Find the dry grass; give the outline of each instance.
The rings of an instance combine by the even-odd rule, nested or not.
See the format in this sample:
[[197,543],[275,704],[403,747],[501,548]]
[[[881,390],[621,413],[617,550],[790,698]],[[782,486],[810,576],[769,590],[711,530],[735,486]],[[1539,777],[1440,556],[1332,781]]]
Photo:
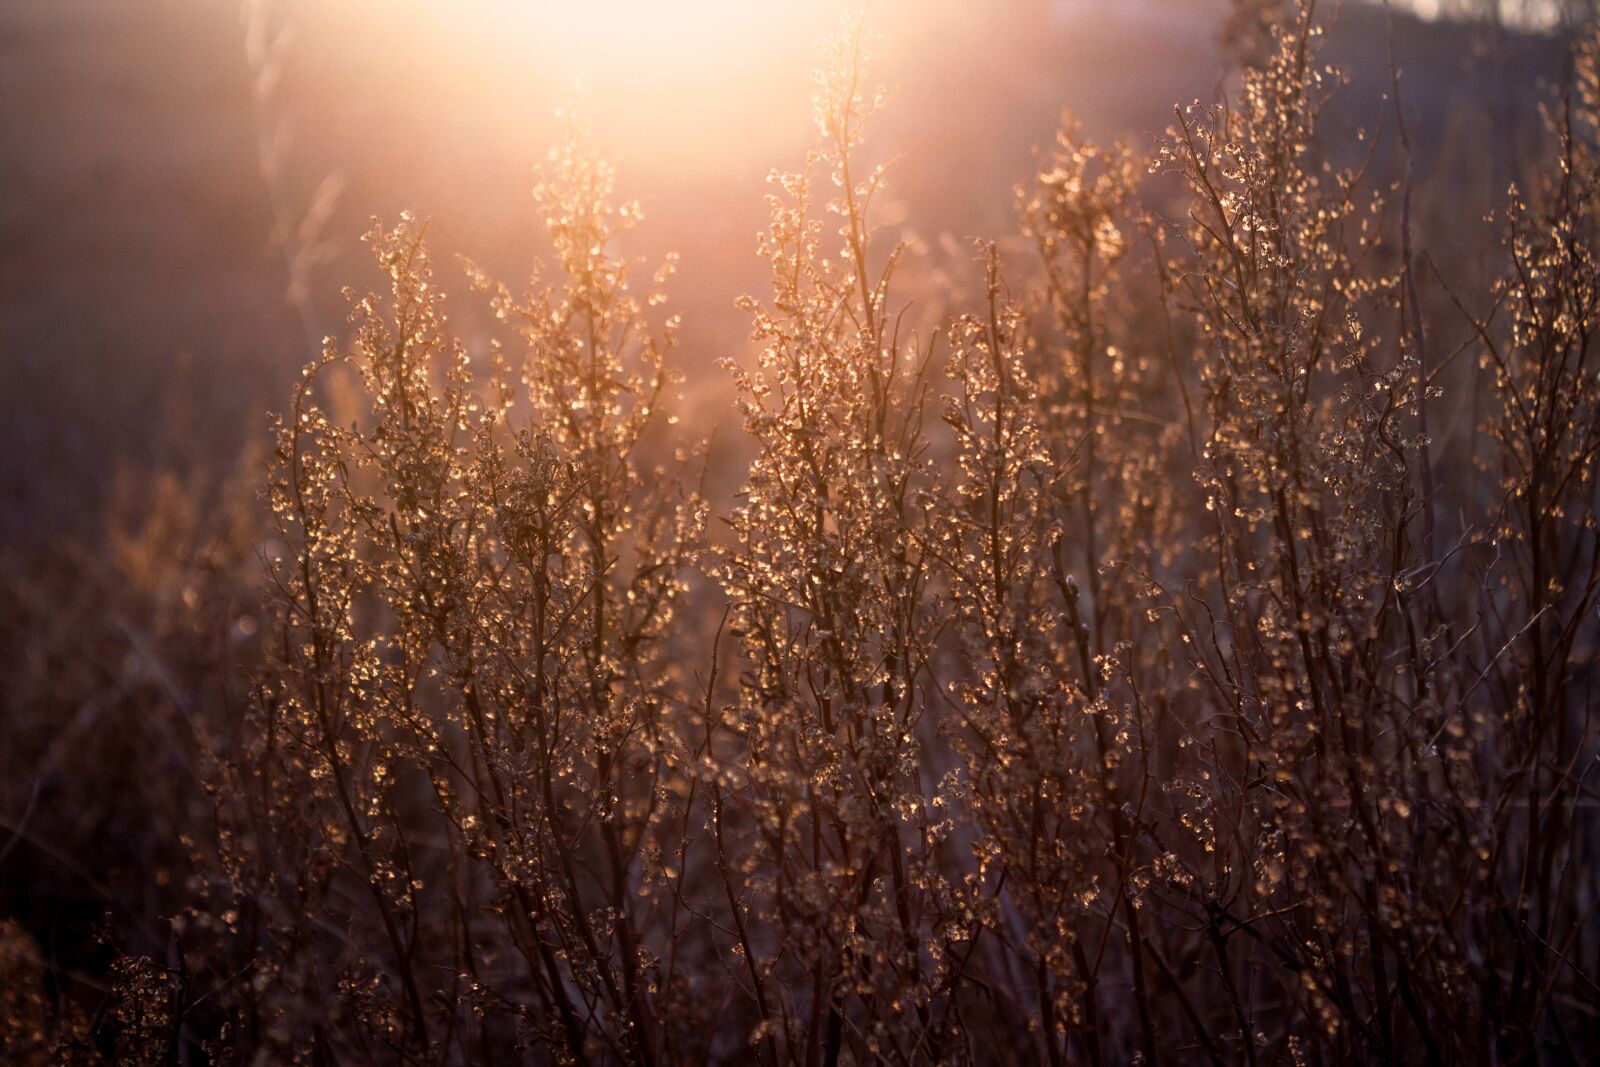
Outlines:
[[[866,165],[861,143],[882,99],[866,84],[859,31],[842,36],[817,83],[817,143],[804,172],[775,175],[762,245],[770,291],[744,301],[760,355],[730,368],[746,470],[729,504],[718,504],[674,407],[669,275],[620,252],[641,215],[578,128],[551,154],[535,193],[554,256],[519,292],[468,270],[505,336],[471,355],[456,335],[417,220],[368,234],[385,288],[352,299],[351,331],[306,368],[277,427],[268,481],[265,607],[237,623],[249,521],[209,523],[177,481],[148,521],[129,525],[102,598],[131,664],[63,656],[61,688],[137,707],[166,756],[121,767],[156,831],[126,862],[164,886],[81,961],[73,994],[21,924],[0,924],[0,1048],[14,1061],[507,1063],[1564,1063],[1600,1053],[1600,831],[1595,815],[1600,369],[1590,343],[1600,309],[1600,48],[1582,43],[1537,159],[1484,235],[1497,280],[1476,288],[1417,241],[1403,101],[1391,100],[1396,155],[1332,140],[1321,115],[1343,77],[1323,61],[1310,2],[1272,19],[1235,18],[1247,64],[1230,100],[1183,108],[1151,149],[1093,145],[1070,118],[1017,195],[1018,239],[976,249],[972,305],[934,322],[899,297],[903,255],[873,225],[884,170]],[[16,767],[63,758],[22,734]],[[106,787],[64,782],[60,804]],[[26,838],[32,800],[3,850]]]

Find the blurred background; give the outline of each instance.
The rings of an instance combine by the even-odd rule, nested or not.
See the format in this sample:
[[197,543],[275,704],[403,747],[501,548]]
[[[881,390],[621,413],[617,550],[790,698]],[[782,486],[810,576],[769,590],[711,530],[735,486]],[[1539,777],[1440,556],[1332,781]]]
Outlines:
[[[10,544],[82,535],[95,526],[119,470],[215,464],[264,432],[264,412],[280,403],[285,380],[343,320],[342,287],[372,278],[358,239],[373,216],[389,222],[405,207],[426,218],[436,255],[467,255],[513,283],[541,251],[529,188],[561,105],[579,106],[620,168],[622,191],[642,199],[647,222],[635,235],[641,255],[677,250],[687,412],[716,411],[728,394],[714,360],[742,352],[747,325],[732,301],[766,282],[754,248],[769,170],[798,168],[810,139],[810,73],[819,37],[837,27],[845,0],[555,3],[535,0],[5,0],[0,6],[0,368],[0,530]],[[868,18],[878,42],[872,76],[892,93],[870,151],[899,160],[878,222],[912,241],[918,269],[966,272],[973,238],[1014,230],[1013,190],[1069,106],[1096,137],[1150,138],[1164,130],[1174,103],[1210,98],[1222,80],[1226,0],[878,0]],[[1415,0],[1394,14],[1394,44],[1419,142],[1421,180],[1444,175],[1457,199],[1488,207],[1561,64],[1556,7],[1518,3],[1461,5]],[[1386,19],[1379,7],[1330,3],[1334,59],[1347,65],[1355,83],[1339,97],[1342,121],[1374,129],[1384,121]],[[447,265],[442,284],[463,289],[460,273]]]

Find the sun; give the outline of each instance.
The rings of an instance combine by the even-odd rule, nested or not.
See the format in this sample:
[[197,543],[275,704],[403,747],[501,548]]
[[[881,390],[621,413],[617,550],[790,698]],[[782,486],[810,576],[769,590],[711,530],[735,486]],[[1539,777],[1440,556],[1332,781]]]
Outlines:
[[[755,72],[805,53],[811,43],[805,38],[819,23],[819,9],[843,5],[781,3],[774,0],[698,0],[686,3],[666,3],[649,0],[601,0],[591,3],[516,3],[511,0],[478,0],[481,5],[497,12],[508,25],[534,42],[545,62],[596,79],[655,84],[713,81]],[[737,91],[737,84],[727,84],[729,92]]]
[[[610,150],[627,160],[700,169],[789,155],[807,137],[814,71],[824,42],[864,9],[861,0],[369,0],[282,0],[310,37],[349,42],[344,59],[399,85],[426,85],[435,101],[451,101],[465,113],[496,119],[508,137],[533,128],[558,105],[580,103]],[[976,17],[968,0],[873,0],[868,9],[874,67],[892,81],[897,64],[936,28],[947,39],[961,38],[956,23]]]

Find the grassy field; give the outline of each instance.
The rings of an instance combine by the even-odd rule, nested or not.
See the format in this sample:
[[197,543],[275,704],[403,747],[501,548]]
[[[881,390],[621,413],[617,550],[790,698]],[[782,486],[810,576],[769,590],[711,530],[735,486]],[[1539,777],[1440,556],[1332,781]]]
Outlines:
[[1352,4],[880,0],[861,27],[844,3],[571,6],[491,0],[0,0],[0,884],[0,1060],[10,1063],[1271,1063],[1575,1063],[1600,1051],[1600,828],[1595,812],[1600,396],[1600,47],[1588,22],[1537,33]]

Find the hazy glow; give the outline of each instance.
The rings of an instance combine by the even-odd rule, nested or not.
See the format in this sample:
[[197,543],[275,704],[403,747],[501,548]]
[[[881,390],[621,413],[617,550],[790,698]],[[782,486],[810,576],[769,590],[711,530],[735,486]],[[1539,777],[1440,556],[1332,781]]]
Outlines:
[[[735,74],[751,74],[809,51],[808,28],[814,28],[828,4],[777,3],[772,0],[698,0],[679,4],[657,0],[602,0],[592,3],[549,3],[521,4],[504,0],[478,0],[481,5],[492,10],[505,28],[529,41],[545,62],[571,75],[603,82],[620,81],[637,84],[714,83]],[[738,84],[728,83],[727,91],[738,92]]]
[[803,114],[818,33],[839,21],[831,3],[799,4],[757,0],[697,0],[688,4],[645,0],[604,0],[594,4],[558,3],[519,4],[484,0],[491,7],[511,13],[502,26],[522,40],[544,66],[557,93],[576,92],[631,147],[676,157],[721,158],[751,140],[751,131],[764,126],[763,115],[784,114],[789,130],[804,129]]
[[[809,0],[803,4],[776,0],[597,0],[593,2],[538,0],[294,0],[295,14],[312,36],[325,40],[382,41],[378,47],[354,50],[346,59],[371,70],[361,78],[393,80],[402,92],[426,85],[428,107],[453,100],[453,114],[499,125],[503,136],[515,138],[544,123],[555,106],[581,100],[608,150],[632,160],[696,168],[783,151],[791,137],[807,138],[811,77],[820,37],[841,27],[845,13],[860,7],[846,0]],[[911,0],[884,0],[873,8],[872,28],[879,39],[878,59],[887,61],[912,30],[937,24],[941,12],[956,10],[959,0],[924,0],[910,19]]]

